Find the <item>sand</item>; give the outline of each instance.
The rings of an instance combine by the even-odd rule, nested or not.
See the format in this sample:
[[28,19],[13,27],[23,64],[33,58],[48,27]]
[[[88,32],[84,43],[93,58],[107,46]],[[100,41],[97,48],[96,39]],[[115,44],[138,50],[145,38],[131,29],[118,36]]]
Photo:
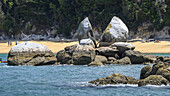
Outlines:
[[[135,45],[136,46],[135,50],[138,51],[142,52],[143,53],[170,53],[170,41],[160,41],[160,43],[149,42],[149,43],[133,42],[129,42]],[[56,42],[44,41],[29,41],[32,42],[46,45],[52,52],[56,53],[61,50],[65,48],[67,46],[73,45],[79,43],[77,42],[66,43],[64,42],[65,43],[60,42]],[[12,46],[8,46],[8,45],[7,41],[6,43],[0,43],[0,53],[8,53],[13,46],[15,46],[15,42],[12,42]],[[17,43],[21,43],[25,41],[20,41]]]

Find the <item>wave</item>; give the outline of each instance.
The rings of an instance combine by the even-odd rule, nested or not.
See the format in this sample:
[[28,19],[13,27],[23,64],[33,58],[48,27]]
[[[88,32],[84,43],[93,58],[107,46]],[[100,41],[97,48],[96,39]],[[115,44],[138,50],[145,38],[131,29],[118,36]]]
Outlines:
[[115,88],[126,87],[130,87],[134,88],[133,87],[144,88],[148,88],[159,89],[157,88],[164,89],[170,89],[170,85],[148,85],[140,87],[137,86],[139,85],[135,84],[114,84],[116,85],[112,84],[102,85],[97,85],[86,82],[77,82],[73,85],[75,86],[84,87],[88,87],[101,88]]

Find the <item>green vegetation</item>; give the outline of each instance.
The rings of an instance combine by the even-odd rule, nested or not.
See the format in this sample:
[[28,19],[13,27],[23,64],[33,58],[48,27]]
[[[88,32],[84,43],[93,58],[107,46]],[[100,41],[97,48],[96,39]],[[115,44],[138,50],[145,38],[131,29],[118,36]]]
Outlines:
[[54,27],[58,30],[56,34],[62,34],[68,36],[70,35],[70,32],[74,32],[77,28],[79,23],[86,17],[88,16],[92,24],[93,28],[98,29],[104,30],[110,21],[113,16],[117,16],[121,18],[126,24],[130,29],[136,30],[141,23],[144,22],[148,21],[152,23],[153,28],[160,30],[165,26],[169,26],[170,24],[170,0],[165,0],[165,2],[156,2],[156,0],[1,0],[0,3],[0,32],[4,32],[5,34],[11,36],[9,35],[20,34],[22,30],[23,32],[28,34],[34,30],[34,32],[38,31],[39,30],[44,30],[49,29],[53,26]]

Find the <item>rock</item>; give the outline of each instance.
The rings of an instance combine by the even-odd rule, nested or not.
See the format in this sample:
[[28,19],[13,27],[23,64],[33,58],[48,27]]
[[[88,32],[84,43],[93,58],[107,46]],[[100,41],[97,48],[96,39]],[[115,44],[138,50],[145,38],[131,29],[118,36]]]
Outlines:
[[56,58],[57,56],[58,62],[60,62],[62,64],[67,64],[82,65],[87,65],[93,61],[94,61],[96,54],[95,56],[95,52],[94,48],[88,45],[77,45],[79,44],[65,47],[65,49],[59,52],[58,51]]
[[117,60],[118,64],[131,64],[130,58],[129,57],[125,57],[119,60]]
[[21,40],[25,41],[29,41],[32,40],[31,35],[27,35],[23,33],[21,35]]
[[162,56],[158,56],[156,57],[158,61],[162,61],[163,62],[164,61],[164,57]]
[[163,62],[158,62],[158,63],[153,65],[152,70],[150,73],[150,75],[155,75],[159,68],[163,68],[164,67],[165,69],[165,66]]
[[87,65],[93,61],[94,61],[96,54],[95,56],[95,51],[93,47],[86,45],[78,45],[76,49],[74,51],[72,55],[73,62],[75,62],[72,64],[79,65]]
[[107,58],[105,56],[97,55],[96,54],[95,61],[99,61],[103,63],[104,64],[108,63],[107,62]]
[[70,54],[66,52],[64,51],[66,50],[62,50],[58,52],[56,56],[58,62],[60,62],[60,64],[72,64],[72,61],[71,63],[72,59],[72,58]]
[[79,25],[79,26],[76,32],[73,37],[73,39],[78,38],[80,42],[81,39],[88,39],[89,38],[87,34],[91,29],[92,31],[92,27],[90,22],[87,16]]
[[140,78],[143,79],[151,75],[160,75],[164,77],[165,78],[170,81],[170,65],[166,65],[166,64],[160,61],[160,63],[159,61],[156,65],[155,63],[152,68],[148,65],[149,66],[145,66],[141,71],[141,75]]
[[104,66],[102,62],[100,61],[94,61],[89,64],[87,65],[90,66]]
[[147,62],[151,62],[148,56],[143,54],[142,53],[138,51],[128,50],[129,51],[125,51],[122,56],[122,57],[126,57],[126,56],[130,58],[132,64],[143,64]]
[[107,65],[108,64],[118,64],[117,59],[113,57],[108,57]]
[[96,80],[88,82],[96,85],[100,85],[115,84],[137,84],[138,82],[139,81],[134,78],[127,76],[117,73],[115,73],[111,75],[106,77],[107,78],[100,78]]
[[157,59],[155,55],[144,55],[146,62],[154,63],[158,60]]
[[148,66],[143,67],[140,74],[140,79],[144,79],[149,76],[151,71],[152,71],[152,67],[150,65],[146,65]]
[[118,52],[118,50],[117,49],[113,47],[114,48],[106,47],[98,47],[100,48],[96,48],[96,52],[98,55],[102,55],[108,57],[115,57],[115,56]]
[[21,43],[11,48],[11,49],[8,54],[8,65],[30,65],[34,66],[43,65],[52,65],[57,63],[57,60],[54,54],[54,53],[50,52],[52,51],[50,50],[45,46],[44,45],[30,42],[23,42],[25,43]]
[[122,55],[125,51],[130,50],[134,50],[135,49],[135,45],[133,44],[128,43],[124,42],[117,42],[113,44],[112,43],[111,47],[117,47],[118,51],[119,49],[119,54]]
[[109,24],[105,30],[101,39],[101,42],[107,42],[111,43],[118,42],[123,42],[127,41],[128,37],[128,33],[129,31],[127,27],[122,21],[122,20],[115,16],[114,16]]
[[80,45],[89,45],[95,48],[95,46],[92,40],[90,39],[84,39],[80,40]]
[[138,86],[152,85],[165,85],[169,84],[169,81],[167,79],[160,75],[150,75],[150,76],[144,79],[140,80],[139,81]]

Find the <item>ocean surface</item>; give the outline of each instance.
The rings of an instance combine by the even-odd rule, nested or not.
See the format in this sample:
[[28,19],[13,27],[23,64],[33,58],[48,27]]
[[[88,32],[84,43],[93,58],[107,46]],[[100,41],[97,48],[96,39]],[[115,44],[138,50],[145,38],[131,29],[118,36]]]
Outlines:
[[[49,66],[7,66],[7,64],[4,64],[0,63],[0,96],[170,96],[170,85],[166,86],[153,86],[149,85],[144,87],[139,87],[136,85],[128,85],[124,84],[114,85],[96,86],[92,84],[90,84],[87,82],[103,77],[105,77],[114,73],[119,73],[139,79],[140,77],[140,70],[146,65],[109,65],[101,67],[94,67],[69,65]],[[7,54],[0,54],[0,58],[4,59],[2,60],[7,60]],[[156,54],[159,55],[163,55],[170,56],[170,54]]]

